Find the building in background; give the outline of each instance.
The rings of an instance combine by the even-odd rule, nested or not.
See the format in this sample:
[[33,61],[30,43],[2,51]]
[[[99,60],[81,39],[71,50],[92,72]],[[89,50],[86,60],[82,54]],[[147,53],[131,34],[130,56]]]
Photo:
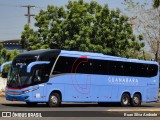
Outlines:
[[20,50],[24,50],[21,45],[20,43],[20,39],[17,39],[13,40],[0,40],[0,43],[2,43],[4,48],[6,48],[8,50],[14,50],[15,49]]

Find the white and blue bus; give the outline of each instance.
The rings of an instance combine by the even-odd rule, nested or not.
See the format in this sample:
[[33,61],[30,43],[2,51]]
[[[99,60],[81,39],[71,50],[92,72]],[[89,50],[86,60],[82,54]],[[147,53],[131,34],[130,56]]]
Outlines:
[[[51,107],[60,106],[62,102],[96,102],[100,104],[111,102],[120,102],[122,106],[126,106],[130,105],[135,106],[140,106],[142,102],[155,102],[158,100],[159,78],[159,66],[157,62],[153,61],[149,61],[116,57],[97,53],[81,52],[76,51],[56,50],[34,50],[36,51],[31,51],[17,55],[12,62],[9,72],[8,77],[6,89],[6,99],[10,101],[21,101],[25,102],[29,105],[34,105],[38,103],[47,103]],[[1,72],[2,70],[5,64],[1,65]]]

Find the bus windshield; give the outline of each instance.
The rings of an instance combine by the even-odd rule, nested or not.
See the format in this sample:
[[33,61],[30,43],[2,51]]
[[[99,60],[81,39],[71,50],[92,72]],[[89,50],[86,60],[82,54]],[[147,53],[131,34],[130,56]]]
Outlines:
[[27,87],[33,85],[34,85],[45,82],[49,79],[49,75],[52,67],[52,65],[40,65],[34,66],[32,70],[28,74],[27,69],[27,65],[28,64],[24,63],[20,65],[12,65],[9,72],[8,77],[7,86],[11,88],[22,88]]
[[[11,88],[22,88],[39,84],[46,82],[49,80],[49,76],[51,72],[53,66],[59,54],[59,51],[53,50],[49,50],[46,52],[43,50],[39,51],[33,51],[18,55],[13,61],[8,74],[7,86]],[[35,65],[32,67],[30,72],[27,72],[27,67],[31,62],[35,62],[36,61],[47,61],[51,62],[49,64],[45,64]]]
[[7,86],[13,88],[19,88],[26,87],[32,84],[32,73],[27,73],[26,68],[26,66],[22,67],[16,66],[13,65],[10,70],[8,76]]

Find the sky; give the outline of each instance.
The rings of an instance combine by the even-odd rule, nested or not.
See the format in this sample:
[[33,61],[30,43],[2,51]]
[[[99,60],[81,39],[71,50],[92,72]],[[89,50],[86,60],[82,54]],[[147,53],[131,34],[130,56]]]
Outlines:
[[[47,6],[50,5],[63,6],[67,4],[68,2],[68,0],[0,0],[0,41],[6,40],[19,39],[21,38],[21,32],[23,31],[25,23],[26,25],[27,23],[27,17],[23,15],[27,14],[27,8],[22,7],[22,6],[27,5],[33,5],[37,7],[31,9],[31,13],[36,15],[37,14],[39,13],[40,9],[47,9]],[[125,6],[121,3],[125,0],[94,0],[103,5],[107,3],[109,7],[109,8],[114,9],[119,8],[123,11],[121,12],[125,12]],[[35,21],[33,17],[31,19],[31,26],[34,30],[35,29],[34,25]],[[142,2],[147,1],[145,0],[132,0]],[[87,2],[93,1],[91,0],[83,0]]]

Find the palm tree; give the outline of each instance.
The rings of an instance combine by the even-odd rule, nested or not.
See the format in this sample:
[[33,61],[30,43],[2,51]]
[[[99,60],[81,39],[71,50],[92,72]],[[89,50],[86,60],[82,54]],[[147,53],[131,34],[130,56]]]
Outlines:
[[153,0],[153,6],[154,8],[158,8],[160,5],[160,0]]

